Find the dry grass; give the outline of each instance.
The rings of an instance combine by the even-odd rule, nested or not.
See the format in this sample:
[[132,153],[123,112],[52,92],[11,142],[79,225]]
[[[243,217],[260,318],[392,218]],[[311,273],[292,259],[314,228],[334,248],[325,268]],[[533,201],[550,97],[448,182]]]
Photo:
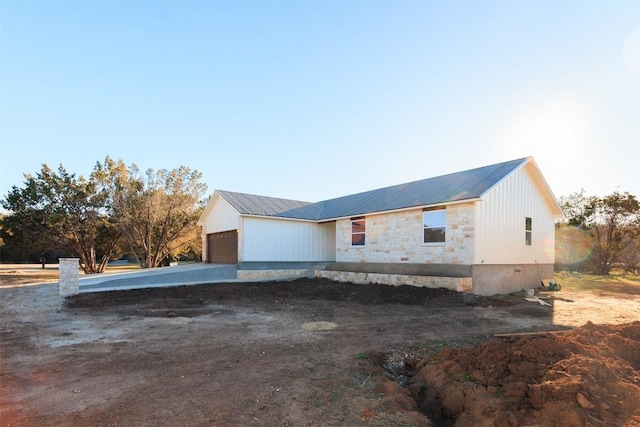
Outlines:
[[614,272],[610,275],[606,276],[577,273],[556,273],[554,280],[561,284],[563,292],[573,292],[588,291],[600,295],[640,295],[640,276],[635,275],[623,274],[620,272]]
[[[0,287],[23,286],[57,282],[59,278],[58,264],[47,264],[43,270],[40,264],[0,264]],[[114,273],[140,270],[139,264],[130,263],[128,264],[115,265],[106,267],[105,273]],[[81,270],[79,275],[85,275]]]

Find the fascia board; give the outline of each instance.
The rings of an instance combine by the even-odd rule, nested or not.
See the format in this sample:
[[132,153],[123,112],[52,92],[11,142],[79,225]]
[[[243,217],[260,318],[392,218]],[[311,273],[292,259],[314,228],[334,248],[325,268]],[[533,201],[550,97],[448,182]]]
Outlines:
[[522,163],[507,174],[488,189],[480,196],[482,199],[501,184],[512,175],[530,165],[531,169],[534,173],[533,179],[541,184],[542,196],[550,206],[554,219],[557,220],[563,219],[564,215],[556,198],[547,182],[532,156],[528,156]]
[[207,217],[213,208],[213,207],[219,198],[221,197],[217,190],[215,190],[203,212],[199,218],[197,222],[197,225],[203,226],[205,224],[206,220]]
[[510,172],[504,176],[493,185],[480,195],[480,199],[484,199],[486,196],[488,194],[500,185],[507,179],[514,174],[520,170],[528,163],[533,159],[530,157],[525,158],[522,163],[516,167]]
[[553,213],[554,219],[559,220],[564,219],[564,214],[560,206],[558,201],[545,178],[534,159],[531,159],[530,163],[531,167],[535,174],[534,180],[537,180],[539,184],[542,188],[544,192],[543,196],[550,206]]
[[233,207],[238,213],[242,215],[243,214],[242,210],[247,211],[247,209],[239,203],[233,202],[226,197],[225,198],[224,194],[218,192],[219,196],[229,203],[229,205]]

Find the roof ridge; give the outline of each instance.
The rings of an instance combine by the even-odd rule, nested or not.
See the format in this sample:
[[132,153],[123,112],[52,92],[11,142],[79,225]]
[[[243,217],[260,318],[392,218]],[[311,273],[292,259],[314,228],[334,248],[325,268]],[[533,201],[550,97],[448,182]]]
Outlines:
[[320,208],[317,215],[315,219],[318,220],[321,218],[322,218],[322,213],[324,209],[325,205],[324,201],[320,201],[322,202],[318,202],[316,203],[320,204]]
[[232,205],[243,214],[267,216],[283,218],[320,221],[388,211],[472,200],[481,198],[508,176],[532,160],[531,156],[431,177],[369,190],[357,193],[314,202],[307,202],[298,200],[219,190]]

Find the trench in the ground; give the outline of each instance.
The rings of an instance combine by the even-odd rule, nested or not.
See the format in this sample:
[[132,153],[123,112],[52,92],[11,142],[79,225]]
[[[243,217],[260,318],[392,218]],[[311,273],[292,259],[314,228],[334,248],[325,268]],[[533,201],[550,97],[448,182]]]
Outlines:
[[392,350],[382,353],[378,353],[369,359],[374,363],[377,364],[402,387],[408,390],[416,405],[417,410],[428,418],[434,427],[452,427],[455,423],[456,419],[449,416],[443,411],[442,399],[438,396],[432,399],[426,399],[427,391],[425,385],[416,380],[415,376],[425,361],[424,357],[411,353],[407,353],[396,350]]

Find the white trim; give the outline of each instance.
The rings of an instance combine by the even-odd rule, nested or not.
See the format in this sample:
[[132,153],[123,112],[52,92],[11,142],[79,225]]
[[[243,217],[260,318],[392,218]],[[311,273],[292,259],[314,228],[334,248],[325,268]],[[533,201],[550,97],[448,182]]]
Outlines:
[[206,220],[211,211],[213,207],[213,206],[217,200],[216,197],[219,199],[221,196],[216,189],[211,195],[207,204],[200,217],[197,221],[196,224],[202,226],[206,223]]
[[497,187],[500,185],[510,177],[529,163],[532,159],[532,157],[527,157],[524,161],[510,172],[504,176],[492,186],[485,191],[480,197],[483,198]]
[[543,191],[539,191],[542,198],[551,204],[550,209],[555,220],[558,221],[564,218],[564,214],[546,179],[532,156],[528,156],[518,167],[515,168],[509,173],[503,177],[491,187],[484,192],[480,197],[483,198],[515,173],[529,166],[533,169],[536,177],[532,177],[534,181],[539,180],[543,187]]
[[364,213],[355,215],[351,215],[342,217],[337,217],[329,219],[323,219],[322,221],[316,220],[312,220],[315,222],[325,222],[341,220],[345,219],[349,219],[355,216],[365,216],[382,215],[391,213],[395,213],[421,209],[433,207],[443,206],[443,207],[460,204],[464,204],[474,202],[481,201],[481,198],[472,198],[463,200],[447,202],[441,202],[432,204],[424,205],[419,205],[411,207],[388,210],[369,213]]

